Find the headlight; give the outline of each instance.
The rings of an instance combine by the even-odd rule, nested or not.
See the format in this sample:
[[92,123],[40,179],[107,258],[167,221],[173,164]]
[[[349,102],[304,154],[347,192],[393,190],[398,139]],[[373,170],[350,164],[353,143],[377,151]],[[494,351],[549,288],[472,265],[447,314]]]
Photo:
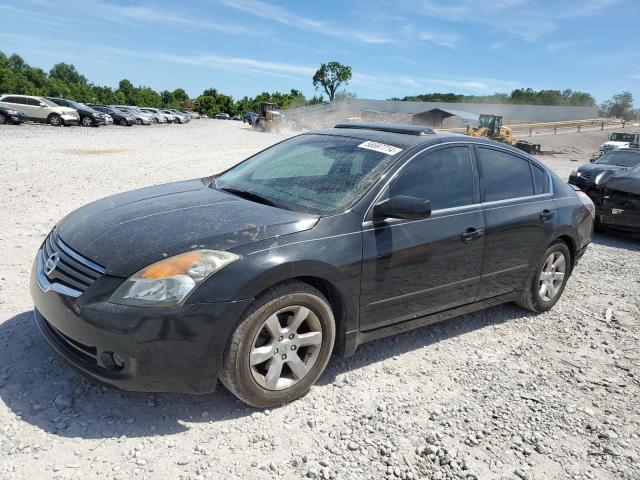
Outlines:
[[17,115],[18,113],[18,111],[14,110],[6,110],[9,115]]
[[147,267],[138,272],[125,281],[111,296],[110,301],[114,303],[133,306],[173,306],[181,304],[196,287],[214,273],[241,257],[230,252],[211,250],[194,250],[162,260]]

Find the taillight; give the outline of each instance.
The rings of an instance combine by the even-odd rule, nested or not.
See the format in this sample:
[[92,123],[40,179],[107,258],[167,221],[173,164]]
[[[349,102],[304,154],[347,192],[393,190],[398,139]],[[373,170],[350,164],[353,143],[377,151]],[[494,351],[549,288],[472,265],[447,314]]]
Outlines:
[[576,193],[583,204],[589,211],[592,217],[595,218],[595,206],[592,200],[591,199],[588,195],[581,191],[577,191]]

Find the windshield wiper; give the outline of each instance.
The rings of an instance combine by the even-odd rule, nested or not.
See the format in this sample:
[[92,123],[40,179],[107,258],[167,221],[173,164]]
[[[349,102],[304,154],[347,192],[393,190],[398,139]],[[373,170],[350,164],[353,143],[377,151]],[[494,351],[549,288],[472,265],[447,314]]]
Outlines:
[[281,208],[281,207],[271,200],[256,193],[240,189],[231,188],[227,187],[223,187],[218,189],[242,198],[267,205],[276,207]]

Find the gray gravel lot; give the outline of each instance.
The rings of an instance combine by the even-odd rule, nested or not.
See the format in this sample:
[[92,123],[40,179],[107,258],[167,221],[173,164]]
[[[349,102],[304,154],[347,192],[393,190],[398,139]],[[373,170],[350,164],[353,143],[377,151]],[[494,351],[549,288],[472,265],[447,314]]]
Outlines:
[[[599,233],[573,275],[560,302],[549,312],[537,316],[508,304],[365,345],[350,359],[333,358],[317,386],[303,399],[269,412],[246,407],[221,387],[215,393],[202,396],[126,393],[83,379],[54,357],[34,326],[28,284],[32,259],[41,241],[60,216],[92,200],[128,189],[212,174],[277,141],[285,135],[256,133],[240,122],[201,120],[185,125],[162,125],[146,127],[62,128],[29,125],[0,128],[0,167],[2,174],[0,240],[0,479],[207,479],[230,478],[449,479],[640,479],[640,350],[640,239]],[[546,151],[565,152],[542,157],[565,178],[578,160],[586,159],[609,132],[536,138]]]

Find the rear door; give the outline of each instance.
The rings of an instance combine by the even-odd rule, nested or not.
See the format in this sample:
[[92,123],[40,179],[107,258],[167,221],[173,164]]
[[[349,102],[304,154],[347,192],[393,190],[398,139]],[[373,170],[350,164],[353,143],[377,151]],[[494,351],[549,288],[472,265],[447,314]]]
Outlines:
[[432,214],[428,219],[419,220],[387,219],[383,221],[366,221],[363,227],[363,259],[361,293],[361,330],[370,330],[475,301],[481,269],[484,244],[484,220],[479,198],[475,165],[468,144],[427,150],[413,158],[390,184],[382,197],[402,195],[418,197],[432,201]]
[[486,233],[484,258],[478,298],[487,298],[523,289],[530,271],[538,262],[541,255],[550,243],[556,212],[556,208],[551,195],[549,178],[546,172],[526,157],[498,147],[476,145],[475,149],[480,177],[480,186]]

